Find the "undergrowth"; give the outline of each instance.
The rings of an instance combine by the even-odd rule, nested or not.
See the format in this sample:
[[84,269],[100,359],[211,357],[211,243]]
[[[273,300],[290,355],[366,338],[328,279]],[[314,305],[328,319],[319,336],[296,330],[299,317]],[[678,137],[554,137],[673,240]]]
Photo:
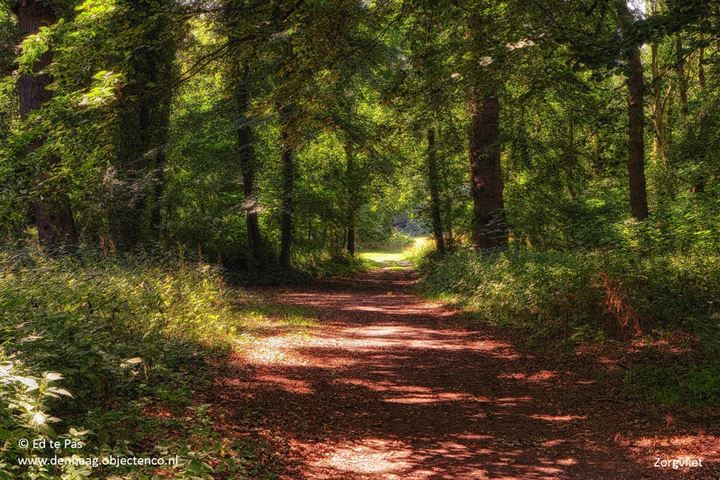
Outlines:
[[[272,478],[272,473],[259,470],[253,458],[258,452],[251,444],[223,438],[210,427],[206,407],[198,401],[197,392],[210,387],[208,364],[239,343],[257,323],[270,316],[284,316],[290,325],[302,323],[303,312],[289,312],[225,284],[222,272],[206,264],[168,257],[126,256],[105,256],[98,252],[82,250],[73,255],[51,256],[31,248],[0,252],[0,390],[0,478],[106,478],[149,478],[158,472],[158,467],[20,467],[17,459],[75,455],[98,458],[113,456],[177,457],[180,464],[162,468],[175,478],[212,478],[217,475],[233,478]],[[84,445],[76,449],[27,448],[17,445],[20,438],[68,438],[74,436]]]
[[720,256],[704,251],[696,253],[692,251],[656,254],[631,252],[626,250],[574,252],[512,248],[508,251],[484,254],[463,250],[441,258],[427,254],[418,264],[423,276],[418,287],[422,293],[454,303],[465,310],[471,322],[499,325],[514,330],[532,346],[555,349],[589,341],[626,340],[639,334],[648,335],[664,331],[687,331],[701,340],[703,364],[687,363],[664,368],[640,365],[625,379],[629,390],[663,403],[705,405],[720,404],[720,336],[717,326],[720,314]]

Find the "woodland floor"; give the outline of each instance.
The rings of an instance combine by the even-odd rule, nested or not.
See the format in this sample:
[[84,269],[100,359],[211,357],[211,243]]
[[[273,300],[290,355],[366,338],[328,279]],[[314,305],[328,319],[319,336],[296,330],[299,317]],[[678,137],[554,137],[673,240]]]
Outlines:
[[[409,290],[416,277],[410,269],[383,268],[351,278],[337,279],[318,285],[259,292],[281,303],[311,309],[319,320],[303,334],[287,336],[282,330],[265,331],[259,351],[235,353],[217,372],[216,387],[209,402],[216,429],[229,436],[258,439],[272,452],[264,460],[285,479],[574,479],[720,478],[720,439],[696,420],[680,419],[620,400],[618,375],[597,356],[583,355],[553,360],[519,347],[519,343],[491,329],[466,329],[458,312],[414,295]],[[656,459],[703,458],[703,468],[655,468]]]

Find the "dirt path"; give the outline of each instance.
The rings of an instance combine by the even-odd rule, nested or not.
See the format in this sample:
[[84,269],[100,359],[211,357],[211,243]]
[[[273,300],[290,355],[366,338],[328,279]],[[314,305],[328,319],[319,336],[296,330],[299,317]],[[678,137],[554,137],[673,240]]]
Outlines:
[[712,465],[693,469],[655,468],[653,457],[672,458],[685,452],[688,443],[705,441],[717,446],[716,438],[695,432],[689,440],[657,422],[643,420],[612,400],[610,391],[579,365],[551,367],[486,332],[463,329],[454,311],[410,294],[406,289],[413,280],[411,271],[381,270],[315,287],[300,287],[273,294],[279,302],[315,309],[320,323],[309,334],[289,340],[270,331],[264,340],[267,354],[233,356],[231,366],[219,379],[212,412],[227,434],[261,436],[279,453],[285,479],[568,479],[719,478]]

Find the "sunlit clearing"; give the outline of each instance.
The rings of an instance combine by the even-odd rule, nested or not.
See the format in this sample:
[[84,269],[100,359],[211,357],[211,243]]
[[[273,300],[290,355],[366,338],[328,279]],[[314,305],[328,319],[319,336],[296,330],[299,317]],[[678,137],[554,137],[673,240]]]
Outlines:
[[418,252],[425,250],[432,241],[429,237],[413,237],[413,243],[400,251],[369,251],[360,253],[360,258],[375,266],[388,267],[403,267],[407,266],[412,258],[416,256]]
[[313,463],[315,467],[330,468],[343,472],[359,474],[397,474],[411,467],[409,460],[412,454],[411,449],[386,440],[376,439],[369,439],[360,444],[337,447]]

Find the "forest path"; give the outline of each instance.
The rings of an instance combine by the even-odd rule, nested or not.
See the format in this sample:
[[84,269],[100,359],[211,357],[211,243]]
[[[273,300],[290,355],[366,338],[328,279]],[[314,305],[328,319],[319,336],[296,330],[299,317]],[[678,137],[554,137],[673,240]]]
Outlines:
[[625,424],[621,405],[599,399],[610,394],[603,385],[572,368],[564,370],[552,367],[487,332],[464,329],[456,311],[437,303],[429,302],[409,292],[416,275],[407,268],[388,268],[312,286],[300,286],[276,291],[262,290],[278,303],[312,309],[319,321],[303,335],[287,336],[278,331],[267,331],[262,341],[265,347],[250,354],[235,353],[218,378],[210,409],[220,429],[233,436],[260,435],[280,460],[283,479],[590,479],[688,478],[688,471],[654,468],[651,459],[634,460],[617,440],[619,431],[644,428]]

